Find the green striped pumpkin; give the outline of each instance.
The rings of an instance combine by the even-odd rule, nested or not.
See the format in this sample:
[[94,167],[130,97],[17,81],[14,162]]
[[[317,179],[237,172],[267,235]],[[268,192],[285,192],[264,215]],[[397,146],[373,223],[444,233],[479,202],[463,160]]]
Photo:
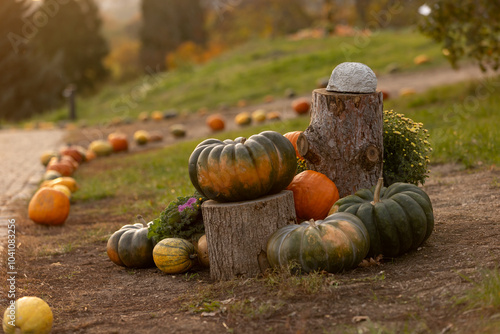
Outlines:
[[360,219],[350,213],[337,213],[327,217],[323,220],[305,222],[299,225],[294,224],[285,226],[276,231],[268,240],[267,247],[267,258],[271,267],[283,267],[297,265],[305,272],[324,270],[331,273],[335,273],[356,267],[365,257],[369,249],[369,238],[368,233]]
[[179,274],[187,271],[192,267],[197,256],[194,245],[190,241],[179,238],[166,238],[157,243],[153,250],[153,258],[156,265],[163,272],[170,274]]
[[189,161],[189,175],[192,183],[197,190],[207,198],[221,202],[234,202],[255,199],[270,194],[277,193],[285,189],[290,183],[295,175],[297,165],[295,150],[290,141],[282,135],[273,131],[265,131],[247,139],[240,137],[234,140],[227,139],[223,141],[215,139],[208,139],[200,143],[191,154]]
[[108,239],[107,246],[107,253],[111,261],[118,265],[126,267],[140,268],[153,266],[153,260],[152,253],[154,245],[152,240],[148,238],[148,227],[146,227],[141,223],[130,225],[126,225],[117,231]]
[[394,183],[387,188],[382,187],[383,179],[378,180],[377,186],[370,189],[361,189],[354,194],[343,198],[336,202],[330,212],[346,212],[354,214],[362,220],[370,236],[370,250],[367,256],[374,257],[381,254],[387,257],[395,257],[416,249],[431,236],[434,224],[433,208],[429,197],[424,191],[415,185],[404,183]]

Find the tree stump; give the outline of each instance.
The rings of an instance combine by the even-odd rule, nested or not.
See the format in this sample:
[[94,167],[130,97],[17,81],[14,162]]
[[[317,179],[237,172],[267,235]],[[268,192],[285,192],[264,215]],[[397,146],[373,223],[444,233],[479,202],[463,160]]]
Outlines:
[[335,183],[341,197],[351,194],[362,188],[368,188],[376,184],[382,172],[383,152],[383,102],[382,93],[378,92],[365,94],[330,92],[323,89],[317,89],[313,91],[310,126],[298,137],[297,144],[299,152],[306,160],[310,169],[323,173]]
[[211,200],[202,203],[202,211],[208,247],[211,278],[215,280],[228,280],[238,277],[254,277],[263,272],[269,267],[266,254],[267,240],[275,231],[284,226],[296,223],[296,217],[292,192],[286,190],[277,194],[266,196],[255,200],[229,203],[221,203]]

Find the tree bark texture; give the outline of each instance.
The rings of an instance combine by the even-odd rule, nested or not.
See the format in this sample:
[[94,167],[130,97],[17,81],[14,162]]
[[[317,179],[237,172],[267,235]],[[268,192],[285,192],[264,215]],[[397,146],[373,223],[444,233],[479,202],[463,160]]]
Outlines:
[[297,144],[299,152],[306,160],[310,169],[323,173],[335,183],[339,191],[340,198],[355,193],[357,190],[375,185],[382,172],[383,154],[383,102],[382,93],[378,92],[367,94],[357,94],[329,92],[324,89],[317,89],[313,91],[310,126],[298,137]]
[[229,203],[221,203],[211,200],[202,203],[202,211],[208,247],[211,278],[215,280],[228,280],[238,277],[254,277],[263,272],[269,267],[266,254],[267,240],[275,231],[284,226],[296,223],[296,217],[292,192],[285,190],[280,193],[263,197],[255,200]]

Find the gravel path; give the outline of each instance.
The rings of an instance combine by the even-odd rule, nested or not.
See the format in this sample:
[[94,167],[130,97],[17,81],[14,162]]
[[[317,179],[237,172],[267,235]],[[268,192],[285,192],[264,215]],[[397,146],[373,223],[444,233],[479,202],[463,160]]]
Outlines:
[[2,130],[0,133],[0,170],[2,173],[0,180],[0,240],[5,240],[6,230],[8,219],[16,218],[16,213],[9,207],[14,200],[21,198],[29,198],[39,182],[44,171],[44,167],[40,164],[39,157],[43,151],[56,149],[61,144],[64,132],[61,130],[35,130],[31,131],[13,130]]

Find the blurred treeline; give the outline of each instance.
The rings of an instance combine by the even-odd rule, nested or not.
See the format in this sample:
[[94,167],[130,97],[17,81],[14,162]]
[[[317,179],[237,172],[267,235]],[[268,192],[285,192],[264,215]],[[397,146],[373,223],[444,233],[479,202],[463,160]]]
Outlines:
[[414,25],[418,18],[417,9],[424,1],[376,0],[200,0],[141,0],[137,14],[125,23],[102,13],[94,0],[0,0],[0,120],[20,120],[59,106],[63,101],[63,91],[69,84],[76,86],[79,95],[93,94],[104,84],[121,82],[175,68],[190,67],[194,64],[202,63],[239,44],[252,39],[265,38],[271,39],[286,36],[292,38],[321,38],[330,34],[355,34],[360,31],[382,28],[396,28]]

